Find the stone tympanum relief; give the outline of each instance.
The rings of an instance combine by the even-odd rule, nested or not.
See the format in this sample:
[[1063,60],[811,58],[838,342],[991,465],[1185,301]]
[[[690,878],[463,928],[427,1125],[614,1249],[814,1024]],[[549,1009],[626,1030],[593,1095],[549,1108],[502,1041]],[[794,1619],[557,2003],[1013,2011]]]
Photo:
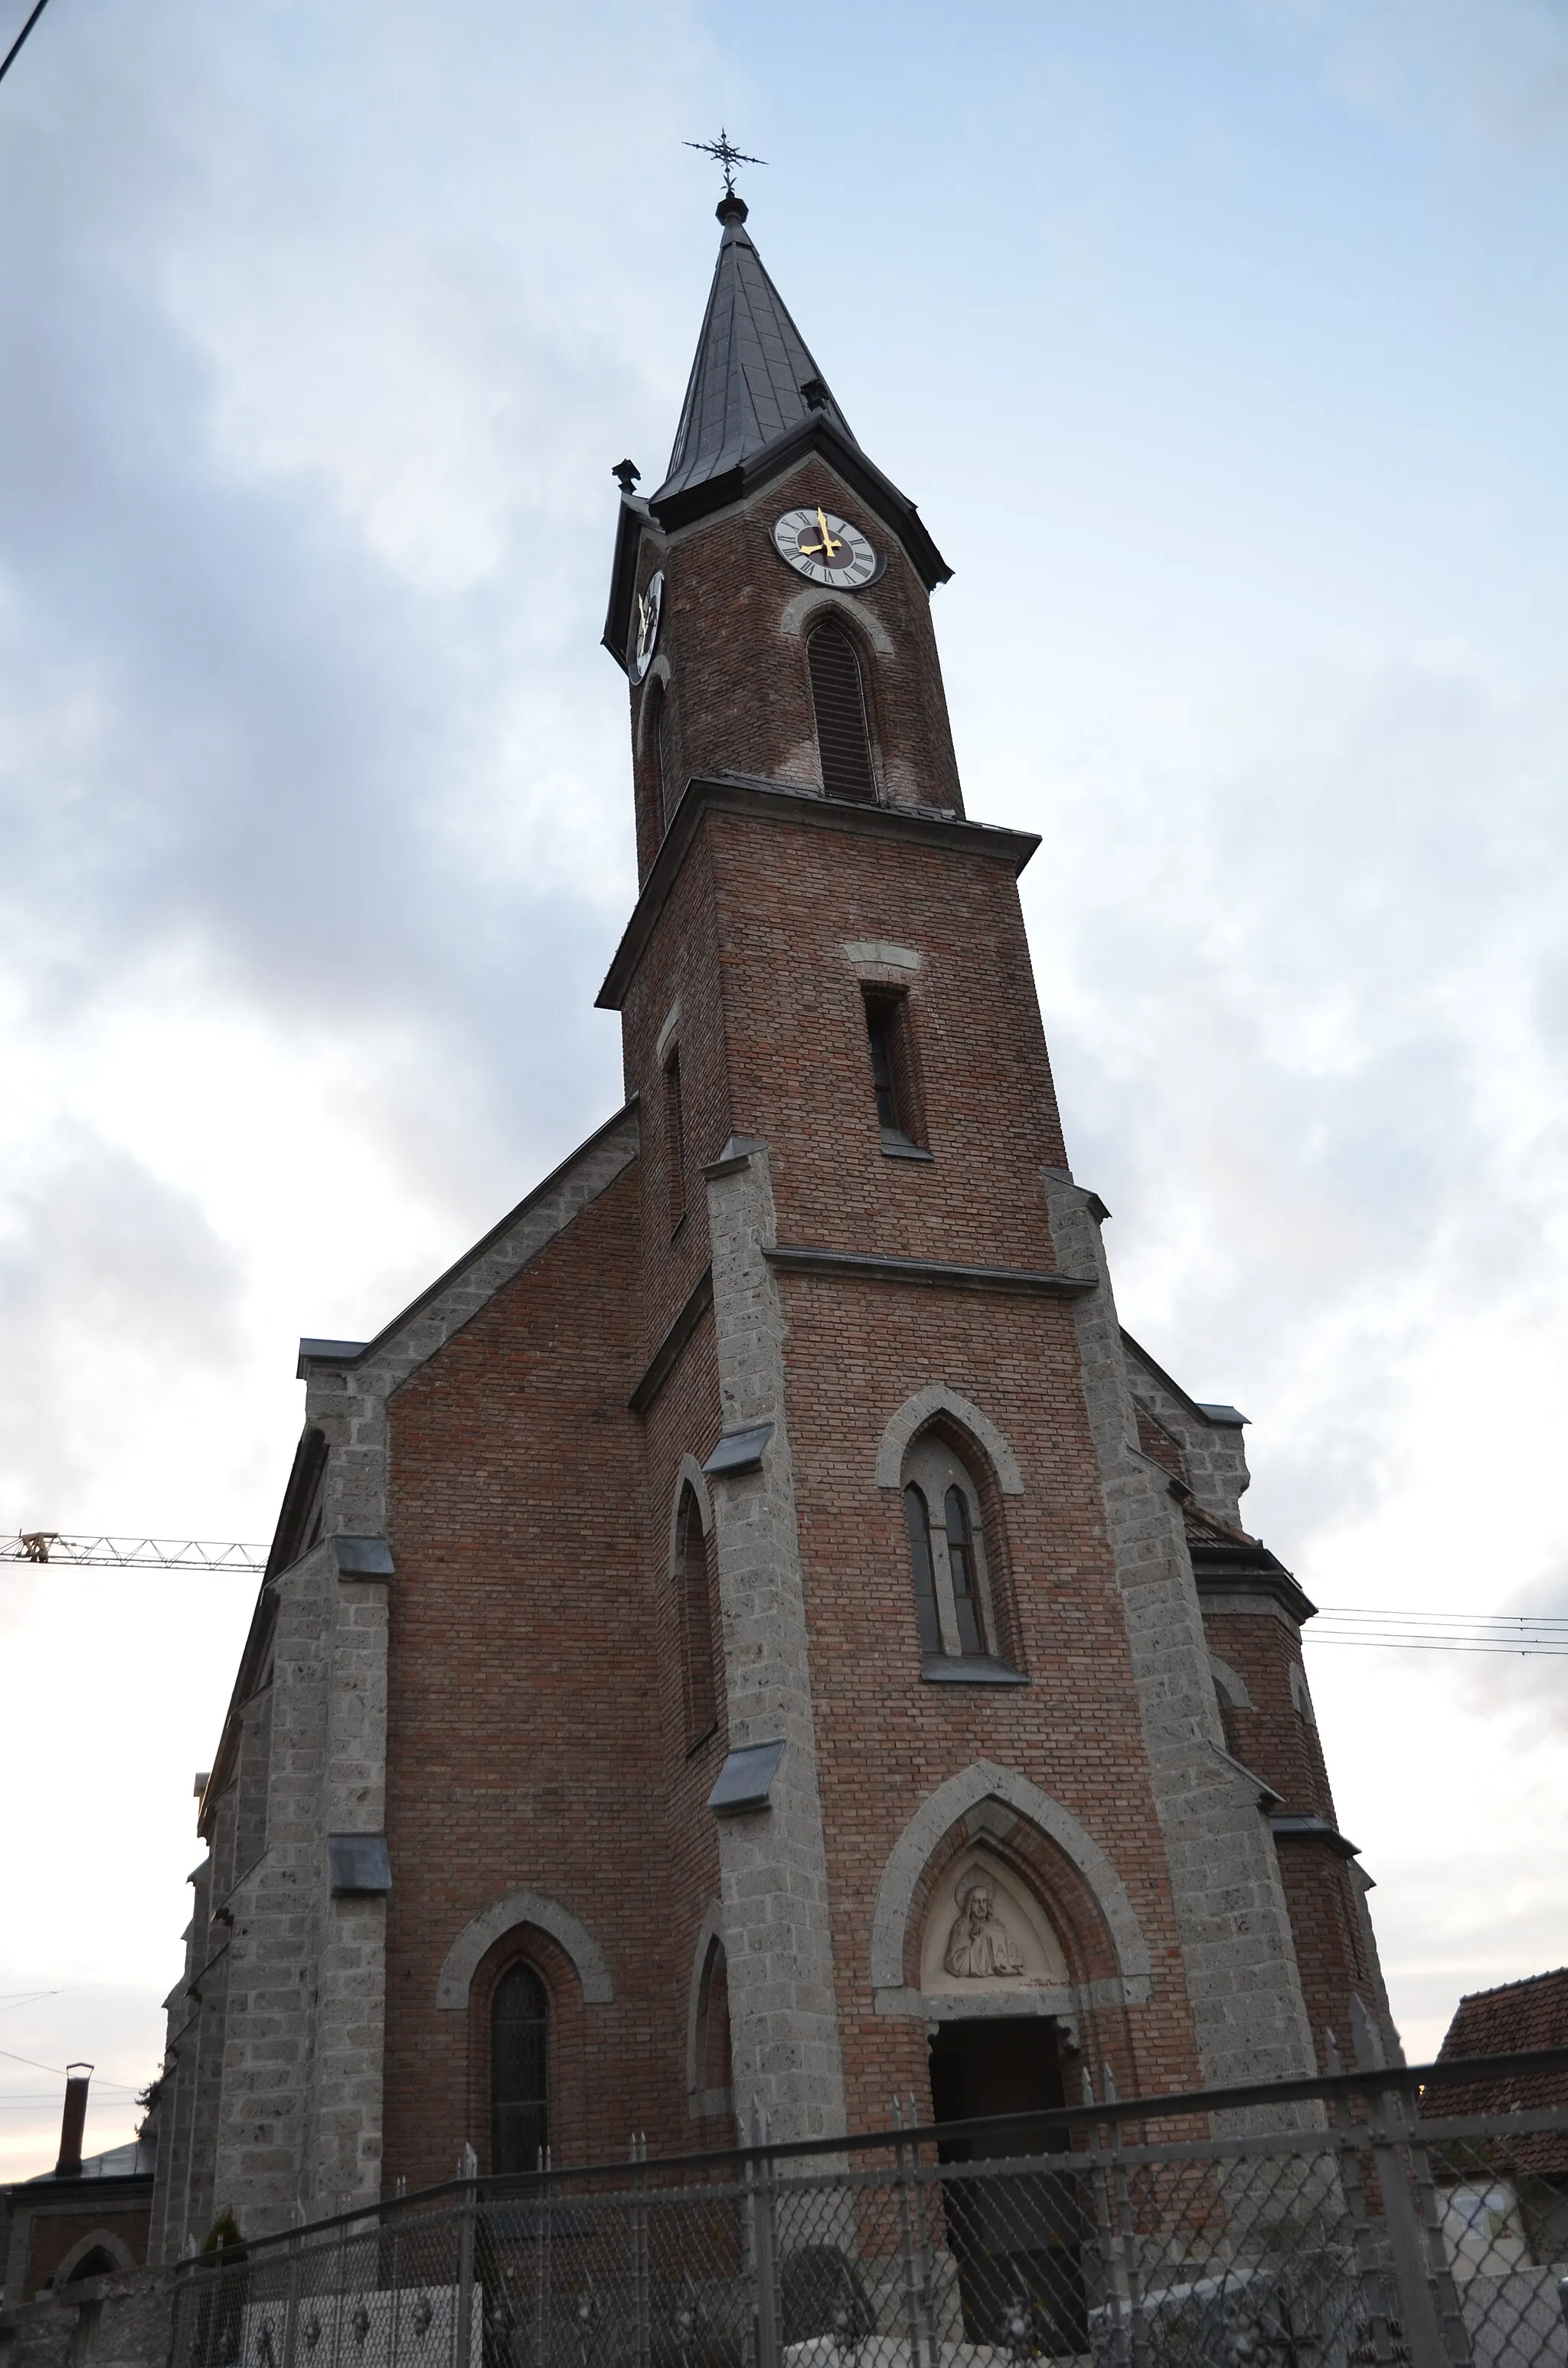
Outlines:
[[927,1912],[921,1953],[922,1991],[970,1994],[1004,1990],[1065,1989],[1071,1978],[1061,1945],[1038,1902],[988,1852],[971,1851],[963,1856],[939,1886]]

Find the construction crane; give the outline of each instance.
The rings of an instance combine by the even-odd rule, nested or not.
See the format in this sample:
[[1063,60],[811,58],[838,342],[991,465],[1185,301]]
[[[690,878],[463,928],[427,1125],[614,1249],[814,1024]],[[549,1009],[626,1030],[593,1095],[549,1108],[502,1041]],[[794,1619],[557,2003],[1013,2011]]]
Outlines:
[[52,1564],[75,1565],[215,1570],[256,1576],[265,1570],[268,1548],[261,1543],[102,1536],[90,1538],[35,1530],[0,1541],[0,1560],[37,1565]]
[[[1478,1652],[1529,1656],[1568,1656],[1568,1616],[1544,1614],[1461,1614],[1324,1606],[1303,1640],[1313,1645],[1359,1646],[1364,1648]],[[211,1570],[244,1575],[264,1574],[268,1550],[263,1543],[116,1537],[85,1538],[36,1530],[0,1540],[0,1561],[37,1565]]]

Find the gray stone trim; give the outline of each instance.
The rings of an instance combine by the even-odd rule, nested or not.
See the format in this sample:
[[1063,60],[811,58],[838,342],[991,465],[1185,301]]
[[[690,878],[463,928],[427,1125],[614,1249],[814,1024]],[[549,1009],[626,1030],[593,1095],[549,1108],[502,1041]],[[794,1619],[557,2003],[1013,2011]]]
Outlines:
[[448,1952],[437,1984],[435,2004],[442,2011],[466,2010],[473,1975],[489,1949],[506,1933],[530,1924],[551,1938],[574,1964],[586,2004],[611,2004],[615,1995],[608,1962],[602,1946],[587,1925],[559,1901],[524,1886],[509,1892],[475,1916],[458,1936]]
[[1001,1294],[1076,1298],[1095,1290],[1095,1281],[1049,1269],[1020,1269],[845,1251],[805,1246],[776,1246],[764,1251],[768,1263],[778,1270],[823,1276],[990,1292]]
[[671,1495],[668,1526],[668,1569],[672,1578],[676,1575],[681,1554],[680,1513],[686,1491],[689,1486],[697,1502],[703,1538],[711,1537],[713,1525],[712,1501],[704,1472],[694,1457],[688,1452],[683,1454]]
[[1148,1985],[1114,1978],[1085,1983],[971,1994],[920,1990],[904,1987],[877,1989],[873,1996],[874,2010],[878,2015],[924,2020],[927,2021],[1036,2016],[1069,2021],[1092,2009],[1108,2009],[1144,2002]]
[[721,1419],[726,1433],[773,1423],[773,1436],[759,1470],[728,1477],[713,1496],[730,1751],[779,1739],[788,1744],[763,1813],[723,1816],[716,1824],[728,1963],[735,2107],[743,2127],[761,2104],[778,2139],[840,2135],[846,2125],[843,2066],[838,2034],[829,1891],[785,1378],[786,1329],[778,1286],[765,1252],[778,1237],[767,1147],[733,1141],[707,1173]]
[[785,604],[779,615],[779,629],[786,637],[800,638],[811,621],[831,609],[852,618],[881,656],[891,658],[895,655],[895,645],[884,624],[874,613],[858,604],[851,596],[828,586],[803,588]]
[[118,2236],[100,2228],[82,2237],[70,2249],[53,2273],[53,2283],[57,2287],[69,2283],[77,2263],[86,2259],[90,2252],[99,2248],[107,2251],[121,2271],[132,2271],[138,2266],[130,2249]]
[[701,1987],[710,1952],[716,1941],[722,1949],[724,1942],[722,1912],[720,1901],[714,1900],[708,1907],[697,1935],[690,1965],[687,2021],[686,2086],[694,2118],[707,2117],[698,2112],[698,2101],[708,2094],[700,2089],[701,2064]]
[[[1257,1780],[1228,1763],[1194,1571],[1181,1511],[1163,1468],[1150,1464],[1139,1450],[1130,1360],[1141,1360],[1144,1385],[1152,1364],[1119,1328],[1096,1207],[1066,1171],[1047,1171],[1043,1178],[1057,1255],[1082,1270],[1096,1271],[1101,1287],[1074,1308],[1081,1369],[1156,1811],[1163,1839],[1187,1993],[1204,2084],[1218,2087],[1311,2075],[1315,2059],[1278,1855],[1257,1806]],[[1167,1391],[1155,1400],[1158,1417],[1185,1441],[1195,1495],[1218,1511],[1220,1496],[1240,1494],[1240,1431],[1210,1425]],[[1201,1455],[1219,1445],[1230,1463],[1199,1469]]]
[[1217,1689],[1234,1708],[1251,1710],[1254,1706],[1244,1679],[1226,1661],[1210,1648],[1209,1656],[1210,1668]]
[[869,1958],[869,1979],[874,1991],[903,1991],[907,1925],[916,1888],[932,1855],[957,1821],[978,1810],[977,1829],[996,1831],[996,1817],[983,1813],[996,1804],[1027,1820],[1059,1847],[1085,1879],[1101,1911],[1121,1977],[1118,1987],[1125,2003],[1145,2003],[1149,1995],[1151,1966],[1147,1945],[1127,1890],[1107,1854],[1069,1810],[1020,1773],[983,1759],[953,1776],[926,1797],[907,1826],[885,1864],[875,1907]]
[[1025,1493],[1021,1472],[1013,1451],[1000,1430],[978,1406],[943,1383],[931,1383],[907,1398],[890,1420],[878,1445],[874,1469],[878,1486],[897,1489],[902,1484],[903,1461],[914,1440],[937,1414],[944,1414],[971,1434],[987,1455],[1003,1495],[1020,1496]]

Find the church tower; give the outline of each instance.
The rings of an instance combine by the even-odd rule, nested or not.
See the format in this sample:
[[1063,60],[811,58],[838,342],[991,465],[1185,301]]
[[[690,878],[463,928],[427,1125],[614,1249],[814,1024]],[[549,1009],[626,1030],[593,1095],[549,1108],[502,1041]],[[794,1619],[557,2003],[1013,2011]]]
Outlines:
[[154,2229],[172,2258],[230,2207],[247,2235],[449,2177],[465,2145],[487,2172],[619,2156],[634,2128],[660,2153],[729,2143],[762,2111],[779,2139],[881,2125],[895,2092],[936,2120],[1052,2103],[1108,2066],[1125,2094],[1301,2075],[1355,1997],[1387,2018],[1359,1869],[1336,1824],[1301,1656],[1307,1598],[1241,1522],[1242,1416],[1188,1396],[1119,1326],[1101,1238],[1106,1207],[1070,1170],[1016,884],[1040,842],[965,811],[929,605],[949,571],[919,514],[855,437],[726,193],[716,271],[666,477],[646,499],[625,462],[604,642],[628,678],[640,893],[598,999],[623,1022],[625,1107],[371,1341],[303,1340],[306,1427],[199,1818],[208,1845],[171,2015]]

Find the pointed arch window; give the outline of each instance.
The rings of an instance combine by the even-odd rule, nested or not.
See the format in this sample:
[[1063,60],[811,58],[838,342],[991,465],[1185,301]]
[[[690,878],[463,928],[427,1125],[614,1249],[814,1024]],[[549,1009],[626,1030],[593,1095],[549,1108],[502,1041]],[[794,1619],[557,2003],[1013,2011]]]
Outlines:
[[981,1487],[954,1445],[938,1432],[927,1431],[917,1440],[905,1459],[903,1499],[918,1636],[926,1677],[958,1675],[968,1663],[978,1675],[1002,1682],[1019,1681],[1010,1666],[1007,1622],[998,1600],[1000,1574],[987,1555]]
[[876,801],[865,688],[860,657],[853,636],[838,617],[830,613],[808,635],[807,655],[824,793],[832,797],[869,803]]
[[710,1542],[703,1530],[700,1507],[695,1491],[688,1485],[683,1494],[677,1527],[676,1581],[681,1637],[685,1724],[687,1749],[694,1749],[715,1731],[718,1716],[717,1679],[710,1572]]
[[491,2002],[492,2170],[497,2174],[535,2171],[548,2145],[548,2000],[539,1975],[526,1964],[515,1964],[502,1975]]

